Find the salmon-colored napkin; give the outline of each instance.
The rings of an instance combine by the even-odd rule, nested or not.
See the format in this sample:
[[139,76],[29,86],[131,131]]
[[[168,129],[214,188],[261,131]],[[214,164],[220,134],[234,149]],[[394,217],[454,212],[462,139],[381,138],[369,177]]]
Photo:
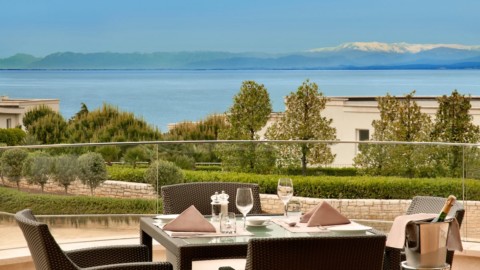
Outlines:
[[207,220],[204,217],[196,208],[192,205],[181,213],[179,216],[164,226],[163,225],[163,230],[173,231],[180,232],[211,232],[215,233],[216,231],[215,227]]
[[344,216],[335,209],[329,204],[327,202],[323,202],[318,205],[299,218],[301,223],[307,223],[307,227],[320,226],[336,225],[345,224],[349,224],[350,220]]
[[[409,222],[416,221],[427,221],[435,218],[438,214],[434,214],[418,213],[420,214],[403,215],[395,218],[392,226],[387,238],[386,245],[390,247],[401,249],[404,247],[405,243],[406,231],[406,227]],[[463,248],[460,235],[459,225],[456,219],[454,219],[450,227],[450,228],[447,240],[447,250],[454,250],[463,251]]]

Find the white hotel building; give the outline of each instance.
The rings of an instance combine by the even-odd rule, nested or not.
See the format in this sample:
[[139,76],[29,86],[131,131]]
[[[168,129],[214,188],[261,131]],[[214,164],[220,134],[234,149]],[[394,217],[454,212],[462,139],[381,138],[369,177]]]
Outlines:
[[49,107],[54,111],[59,112],[59,99],[11,99],[6,96],[0,96],[0,128],[13,128],[22,125],[23,130],[23,117],[25,113],[34,108],[41,105],[45,105]]
[[[374,131],[372,127],[372,121],[380,118],[376,97],[370,96],[353,97],[327,97],[329,100],[324,111],[322,111],[322,115],[328,119],[333,119],[332,125],[336,130],[336,136],[339,141],[360,141],[370,139]],[[333,153],[336,154],[336,158],[332,166],[343,167],[353,165],[353,159],[357,153],[359,145],[351,143],[345,143],[343,144],[337,144],[332,146]],[[421,107],[422,112],[426,113],[434,118],[438,108],[437,96],[421,96],[413,98],[417,104]],[[471,97],[471,106],[470,113],[473,117],[473,123],[480,126],[480,97]],[[267,129],[274,121],[280,117],[281,113],[273,113],[268,123],[259,133],[262,137]],[[401,99],[405,97],[395,97]]]

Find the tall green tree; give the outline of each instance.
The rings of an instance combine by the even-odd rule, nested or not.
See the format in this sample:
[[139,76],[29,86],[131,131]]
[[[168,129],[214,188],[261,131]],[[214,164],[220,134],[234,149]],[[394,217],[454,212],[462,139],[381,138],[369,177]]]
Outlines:
[[[470,108],[471,110],[470,96],[461,95],[457,90],[454,90],[450,96],[444,95],[437,99],[439,104],[435,120],[434,128],[431,134],[433,140],[442,142],[463,143],[478,143],[480,136],[480,130],[479,126],[473,124],[473,117],[469,113]],[[440,154],[436,158],[444,161],[447,165],[448,171],[452,173],[452,176],[462,176],[463,150],[460,146],[450,146],[452,147],[444,148],[438,152]]]
[[[254,81],[244,81],[240,89],[239,93],[234,96],[234,102],[226,114],[228,128],[223,129],[220,133],[219,138],[231,140],[259,140],[258,132],[266,125],[272,111],[270,99],[267,89],[262,84],[258,84]],[[223,145],[218,148],[218,153],[221,158],[223,164],[227,169],[251,172],[262,172],[270,170],[274,164],[274,157],[271,150],[267,145],[252,144],[232,145]]]
[[[266,136],[268,139],[281,140],[336,140],[336,129],[331,126],[333,120],[322,116],[321,112],[325,109],[328,100],[319,90],[317,84],[306,80],[298,88],[296,92],[291,92],[285,99],[286,110],[282,117],[267,130]],[[306,175],[307,164],[327,164],[332,163],[335,157],[328,145],[324,144],[315,144],[303,143],[298,145],[288,144],[280,146],[280,154],[285,162],[289,165],[293,162],[301,161],[302,173]]]
[[[415,102],[414,98],[415,90],[403,97],[395,97],[388,94],[384,97],[377,97],[380,119],[372,121],[372,126],[375,130],[371,138],[375,141],[399,141],[412,142],[429,141],[432,128],[432,122],[430,117],[425,113],[421,112],[421,107]],[[367,145],[360,145],[361,151],[355,159],[356,166],[362,167],[368,174],[381,175],[401,175],[409,177],[420,176],[432,176],[433,165],[429,156],[432,151],[431,147],[416,146],[408,145]],[[421,152],[418,148],[422,148]]]

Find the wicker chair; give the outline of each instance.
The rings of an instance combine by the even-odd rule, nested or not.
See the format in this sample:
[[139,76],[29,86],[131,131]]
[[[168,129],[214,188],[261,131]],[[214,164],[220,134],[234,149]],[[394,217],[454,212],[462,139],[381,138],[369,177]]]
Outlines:
[[[322,237],[303,237],[281,238],[254,238],[249,241],[245,269],[248,270],[263,270],[267,269],[284,270],[291,270],[314,269],[323,270],[381,270],[382,266],[386,239],[386,235],[376,235],[368,236],[364,235],[362,236],[344,236]],[[234,269],[225,265],[230,260],[212,260],[205,263],[204,266],[196,268],[194,263],[193,270],[212,269],[217,269],[221,270]],[[238,266],[236,270],[244,268]]]
[[204,215],[210,215],[212,212],[210,198],[216,191],[220,193],[223,191],[229,195],[229,202],[228,211],[240,214],[235,205],[236,190],[240,187],[248,187],[252,189],[253,201],[253,207],[249,214],[262,214],[258,184],[226,182],[194,182],[192,183],[186,183],[162,186],[161,189],[161,195],[163,199],[163,214],[178,214],[182,212],[190,206],[193,205]]
[[[406,214],[429,213],[439,213],[442,209],[445,203],[446,199],[441,197],[423,196],[415,196],[412,201],[407,210]],[[386,247],[385,261],[384,270],[399,270],[401,262],[406,260],[405,252],[401,249]],[[449,216],[455,216],[460,226],[461,226],[465,212],[462,204],[457,201],[452,207],[449,213]],[[446,262],[452,265],[453,261],[454,251],[447,251]]]
[[32,256],[33,262],[37,270],[55,270],[60,269],[64,270],[95,269],[152,269],[169,270],[173,269],[172,265],[167,262],[148,262],[149,252],[146,246],[142,245],[130,245],[103,247],[88,248],[69,251],[63,251],[57,243],[51,234],[48,227],[45,223],[38,222],[30,209],[26,209],[16,213],[15,218],[25,237]]

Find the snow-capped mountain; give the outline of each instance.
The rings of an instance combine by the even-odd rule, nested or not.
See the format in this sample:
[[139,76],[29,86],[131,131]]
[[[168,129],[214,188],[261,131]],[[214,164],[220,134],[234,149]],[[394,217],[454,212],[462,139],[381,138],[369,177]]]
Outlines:
[[41,58],[20,54],[0,60],[0,69],[480,69],[480,46],[473,46],[457,44],[419,44],[368,42],[351,42],[332,47],[313,49],[308,51],[282,54],[262,53],[197,52],[119,53],[84,53],[64,52],[54,53]]
[[335,47],[331,47],[319,48],[309,50],[309,52],[338,52],[344,50],[354,50],[368,52],[398,53],[413,53],[413,54],[434,49],[443,48],[459,50],[472,51],[480,51],[480,46],[473,46],[458,44],[421,44],[397,43],[366,42],[352,42],[348,43],[344,43],[340,45]]

